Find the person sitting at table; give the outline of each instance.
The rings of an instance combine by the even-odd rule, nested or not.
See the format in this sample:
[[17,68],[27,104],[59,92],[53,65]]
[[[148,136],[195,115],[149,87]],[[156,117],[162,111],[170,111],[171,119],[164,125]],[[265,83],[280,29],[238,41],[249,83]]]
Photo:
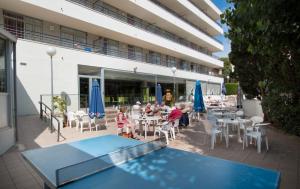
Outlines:
[[180,109],[182,113],[182,115],[179,122],[179,126],[187,127],[189,124],[189,120],[188,113],[190,110],[191,109],[187,106],[186,108],[185,104],[181,103],[180,105]]
[[135,116],[133,117],[138,116],[138,118],[141,114],[141,110],[142,111],[140,104],[141,105],[140,101],[137,101],[135,105],[133,105],[132,110],[132,116]]
[[161,116],[160,110],[160,106],[157,101],[156,101],[153,107],[153,114],[156,116]]
[[132,134],[132,138],[134,138],[134,134],[133,133],[135,129],[134,130],[133,126],[129,120],[128,121],[126,114],[125,116],[126,109],[125,111],[125,107],[120,107],[120,111],[117,115],[116,122],[117,120],[117,126],[120,130],[121,128],[122,134],[123,132],[124,127],[130,128]]
[[149,116],[153,115],[153,110],[151,108],[151,104],[149,103],[148,102],[145,108],[145,114],[147,115],[151,115]]
[[163,101],[160,107],[161,111],[169,112],[170,108],[169,106],[165,105],[165,104]]
[[180,109],[176,106],[171,112],[168,117],[168,122],[173,122],[177,119],[180,119],[182,115],[182,113]]

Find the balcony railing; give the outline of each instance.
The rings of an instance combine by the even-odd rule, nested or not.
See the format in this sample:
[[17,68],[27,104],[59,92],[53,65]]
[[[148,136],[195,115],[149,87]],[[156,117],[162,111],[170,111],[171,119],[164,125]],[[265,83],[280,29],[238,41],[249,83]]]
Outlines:
[[[6,26],[0,25],[0,28],[3,28],[18,38],[30,40],[65,47],[80,50],[87,52],[95,53],[105,55],[122,58],[131,60],[153,64],[168,67],[172,67],[173,65],[171,61],[163,60],[161,56],[152,56],[151,54],[147,53],[144,54],[142,53],[139,54],[134,52],[128,51],[128,49],[121,49],[123,48],[114,49],[114,48],[104,44],[98,45],[80,42],[60,37],[61,36],[56,36],[43,33],[31,31],[27,30],[19,31],[14,28],[11,28]],[[204,74],[208,74],[208,71],[199,70],[196,69],[191,72],[194,72]],[[185,71],[190,71],[192,70],[187,70],[181,69]],[[178,65],[178,69],[181,68]],[[222,76],[216,75],[214,75],[220,77]]]
[[208,14],[207,14],[205,10],[200,7],[197,6],[192,0],[188,0],[190,3],[194,5],[194,7],[195,7],[205,14],[207,16],[213,21],[217,24],[222,28],[222,25],[218,22],[213,20],[215,19],[212,17]]
[[160,7],[164,9],[179,19],[183,20],[184,21],[188,24],[195,28],[200,32],[205,34],[208,37],[212,39],[221,44],[223,43],[219,40],[211,36],[210,35],[209,33],[199,28],[199,27],[192,23],[188,21],[188,20],[181,16],[177,13],[171,9],[161,3],[156,0],[149,0],[154,3]]
[[[167,39],[179,44],[187,47],[197,51],[211,56],[212,53],[210,52],[206,49],[199,46],[180,37],[170,32],[164,30],[152,24],[133,16],[128,16],[128,14],[124,12],[120,11],[113,10],[113,9],[108,7],[111,5],[103,6],[99,4],[95,4],[85,0],[67,0],[67,1],[78,4],[85,7],[114,18],[120,21],[146,31],[149,32],[153,33]],[[211,38],[215,40],[217,39]],[[217,41],[220,43],[222,42]]]

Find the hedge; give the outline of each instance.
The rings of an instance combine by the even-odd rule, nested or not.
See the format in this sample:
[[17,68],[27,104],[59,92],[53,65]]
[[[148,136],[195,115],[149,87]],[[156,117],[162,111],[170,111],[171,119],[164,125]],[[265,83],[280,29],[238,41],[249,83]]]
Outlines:
[[238,83],[225,83],[226,91],[226,95],[237,95],[238,89]]

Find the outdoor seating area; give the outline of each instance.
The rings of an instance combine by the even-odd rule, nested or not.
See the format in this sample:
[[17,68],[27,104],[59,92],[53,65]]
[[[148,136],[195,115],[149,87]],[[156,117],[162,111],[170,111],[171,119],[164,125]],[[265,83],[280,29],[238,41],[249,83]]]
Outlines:
[[[299,187],[297,171],[300,167],[299,160],[299,149],[300,141],[298,137],[288,135],[273,127],[268,127],[269,147],[269,151],[263,149],[261,153],[257,153],[257,148],[253,145],[243,150],[242,143],[238,143],[236,138],[230,138],[230,145],[226,149],[226,143],[223,136],[222,142],[217,134],[214,150],[210,150],[211,147],[209,135],[204,135],[205,131],[204,124],[205,122],[203,117],[200,117],[204,120],[200,121],[193,119],[189,126],[176,133],[176,139],[169,141],[168,147],[205,155],[239,162],[255,166],[278,170],[281,174],[280,188],[295,188]],[[62,134],[65,136],[66,140],[59,142],[56,141],[55,133],[50,133],[47,125],[36,116],[26,116],[19,118],[20,127],[18,132],[22,133],[19,140],[19,144],[17,148],[12,149],[4,155],[0,157],[0,166],[6,166],[5,170],[10,173],[11,178],[2,179],[3,186],[13,186],[15,182],[18,187],[21,180],[27,180],[22,186],[29,186],[32,188],[42,188],[44,184],[42,180],[22,158],[20,152],[31,149],[43,148],[57,144],[62,144],[88,138],[92,138],[109,134],[116,135],[116,125],[114,122],[108,123],[108,129],[81,133],[74,128],[66,127],[62,129]],[[138,141],[144,142],[153,140],[154,136],[149,132],[147,139],[138,135]],[[162,142],[165,143],[163,135]],[[251,141],[250,136],[248,142]]]

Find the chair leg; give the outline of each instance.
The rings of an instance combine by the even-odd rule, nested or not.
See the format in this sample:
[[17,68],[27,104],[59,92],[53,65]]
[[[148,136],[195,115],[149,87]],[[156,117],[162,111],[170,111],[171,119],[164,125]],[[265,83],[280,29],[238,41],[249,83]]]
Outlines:
[[268,152],[269,149],[268,138],[269,137],[265,136],[266,148]]
[[211,148],[213,151],[214,147],[215,139],[215,134],[212,134],[211,137]]
[[166,144],[169,145],[168,132],[165,132]]
[[83,123],[80,124],[81,133],[83,133]]
[[261,153],[261,137],[257,137],[257,149],[258,153]]
[[144,130],[144,134],[145,140],[147,137],[147,128],[148,128],[146,124],[145,123]]
[[243,140],[243,151],[245,147],[245,140],[246,140],[244,135]]
[[171,131],[173,135],[173,139],[175,140],[176,139],[175,132],[175,128],[171,128]]

